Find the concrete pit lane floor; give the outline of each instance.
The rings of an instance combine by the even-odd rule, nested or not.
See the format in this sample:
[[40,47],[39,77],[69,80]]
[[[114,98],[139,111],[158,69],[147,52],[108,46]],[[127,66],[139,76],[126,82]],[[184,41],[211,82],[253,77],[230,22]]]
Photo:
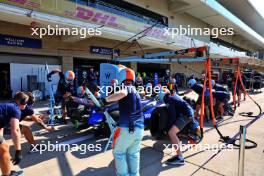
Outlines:
[[[79,149],[76,148],[71,151],[45,151],[41,154],[37,153],[31,154],[28,153],[29,147],[24,137],[22,139],[23,144],[22,148],[23,152],[23,159],[19,166],[13,166],[12,169],[22,169],[25,176],[34,176],[38,175],[45,176],[71,176],[75,175],[80,176],[115,176],[114,162],[111,149],[106,152],[96,150],[103,149],[108,139],[93,136],[93,132],[91,129],[79,131],[75,130],[69,121],[68,125],[56,126],[56,132],[49,133],[44,130],[40,130],[38,126],[34,125],[32,127],[34,130],[35,138],[38,144],[48,144],[46,143],[56,144],[56,141],[66,143],[78,142],[79,138],[81,142],[78,143]],[[163,140],[157,141],[152,138],[149,131],[145,131],[141,147],[141,157],[140,172],[142,176],[193,176],[238,176],[238,157],[239,151],[236,146],[227,150],[223,150],[218,153],[217,147],[221,147],[222,142],[219,142],[219,136],[216,131],[212,127],[212,123],[205,123],[204,133],[204,138],[199,146],[191,147],[187,150],[185,147],[184,155],[186,159],[185,165],[178,167],[164,164],[166,160],[173,156],[173,151],[165,147],[170,144],[168,140]],[[247,138],[254,141],[258,144],[257,148],[249,149],[245,150],[245,176],[261,176],[264,172],[264,127],[264,116],[251,125],[247,130]],[[239,126],[249,123],[253,118],[240,116],[238,112],[251,111],[258,115],[259,110],[248,97],[246,101],[242,101],[241,105],[233,117],[225,116],[223,121],[219,123],[219,128],[223,135],[233,137],[239,130]],[[264,106],[264,93],[251,95],[263,108]],[[46,110],[47,104],[41,103],[40,108],[36,109],[40,111]],[[86,140],[82,141],[83,136]]]

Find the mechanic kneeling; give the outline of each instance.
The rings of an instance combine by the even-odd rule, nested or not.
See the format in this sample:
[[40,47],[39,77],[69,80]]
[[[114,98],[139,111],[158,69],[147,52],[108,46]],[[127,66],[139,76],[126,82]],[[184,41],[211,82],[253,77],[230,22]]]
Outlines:
[[111,102],[118,101],[119,105],[120,118],[119,121],[119,126],[115,132],[113,142],[113,153],[115,160],[116,174],[119,176],[128,176],[126,175],[135,176],[139,176],[140,154],[140,144],[143,137],[144,127],[144,120],[142,111],[140,95],[137,93],[136,89],[133,85],[135,78],[135,74],[133,70],[128,68],[124,68],[121,72],[121,76],[124,80],[119,81],[124,84],[124,88],[117,92],[111,95],[104,100],[107,102]]

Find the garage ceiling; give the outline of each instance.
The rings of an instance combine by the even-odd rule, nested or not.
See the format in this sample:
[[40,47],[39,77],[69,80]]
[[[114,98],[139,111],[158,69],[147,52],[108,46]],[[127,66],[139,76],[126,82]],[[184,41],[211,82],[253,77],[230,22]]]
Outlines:
[[235,15],[241,19],[241,20],[247,24],[253,29],[257,32],[262,36],[264,36],[264,20],[262,16],[254,9],[248,0],[234,0],[230,1],[224,0],[218,0],[218,2],[224,6]]
[[[210,25],[216,27],[230,27],[235,29],[236,35],[240,35],[242,40],[244,40],[248,45],[254,46],[255,49],[263,49],[264,44],[259,40],[258,40],[250,34],[244,29],[236,25],[236,24],[220,14],[215,10],[206,4],[206,0],[170,0],[168,1],[170,9],[170,10],[175,13],[187,13],[196,18],[201,20]],[[255,18],[251,22],[250,24],[249,23],[243,22],[246,23],[250,28],[252,25],[251,24],[258,24],[258,29],[256,26],[256,32],[260,31],[259,33],[263,32],[264,34],[264,24],[262,27],[262,24],[257,21],[261,19],[257,18],[257,12],[250,6],[248,1],[246,0],[228,0],[230,1],[224,0],[218,0],[224,2],[234,9],[238,12],[239,12],[243,15],[237,15],[238,18],[246,16],[251,16],[253,13],[252,17],[248,17],[247,20],[248,21],[252,20],[250,18]],[[179,6],[176,4],[180,4],[179,7],[181,8],[173,8]],[[239,7],[243,5],[243,8]],[[240,6],[240,2],[242,3]],[[234,13],[231,11],[230,9],[231,13]],[[241,20],[243,21],[243,17]],[[262,35],[263,39],[264,35]]]

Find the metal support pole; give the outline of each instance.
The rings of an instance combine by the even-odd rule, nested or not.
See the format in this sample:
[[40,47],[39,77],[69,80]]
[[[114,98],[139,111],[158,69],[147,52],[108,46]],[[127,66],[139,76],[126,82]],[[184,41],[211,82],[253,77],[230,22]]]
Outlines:
[[246,127],[244,126],[240,126],[240,143],[239,141],[240,145],[239,152],[238,169],[238,176],[244,176],[244,164],[245,154],[245,150],[246,134]]
[[[49,102],[49,110],[50,112],[48,124],[52,126],[56,125],[55,124],[55,114],[60,118],[62,118],[62,114],[60,108],[56,106],[55,101],[55,99],[53,91],[52,82],[48,82],[49,86],[49,97],[50,95]],[[47,74],[51,73],[50,72],[47,62],[46,60],[45,70],[46,69]]]

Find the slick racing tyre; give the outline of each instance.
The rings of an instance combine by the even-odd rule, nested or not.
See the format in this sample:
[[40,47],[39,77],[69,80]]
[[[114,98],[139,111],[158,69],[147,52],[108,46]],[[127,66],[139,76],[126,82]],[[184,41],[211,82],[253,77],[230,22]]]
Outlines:
[[158,140],[164,138],[166,136],[166,132],[168,121],[168,116],[167,107],[157,107],[153,112],[151,116],[150,123],[150,132],[153,137]]

